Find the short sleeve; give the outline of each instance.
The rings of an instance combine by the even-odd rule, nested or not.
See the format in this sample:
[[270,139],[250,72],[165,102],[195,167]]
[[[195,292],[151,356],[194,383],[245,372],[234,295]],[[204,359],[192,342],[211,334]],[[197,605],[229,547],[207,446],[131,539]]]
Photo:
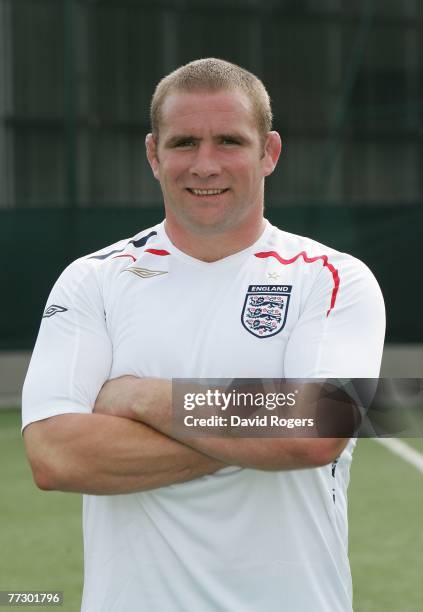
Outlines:
[[62,274],[51,291],[47,303],[23,388],[22,407],[23,428],[31,422],[66,413],[87,413],[91,412],[101,386],[108,379],[112,360],[112,347],[106,326],[102,295],[95,268],[92,263],[82,259],[71,264]]
[[368,268],[361,261],[349,256],[345,256],[337,265],[339,284],[334,304],[330,303],[333,299],[334,279],[328,267],[322,267],[314,283],[298,321],[289,338],[285,358],[285,377],[290,378],[377,378],[380,372],[385,330],[385,308],[382,294],[376,279]]

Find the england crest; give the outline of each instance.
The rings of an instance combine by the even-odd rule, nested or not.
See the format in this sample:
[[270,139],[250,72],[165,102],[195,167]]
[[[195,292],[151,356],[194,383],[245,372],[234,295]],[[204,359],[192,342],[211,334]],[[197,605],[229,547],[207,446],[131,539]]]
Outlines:
[[245,299],[241,317],[242,324],[248,332],[259,338],[263,338],[276,335],[284,328],[286,321],[292,287],[291,285],[250,285]]

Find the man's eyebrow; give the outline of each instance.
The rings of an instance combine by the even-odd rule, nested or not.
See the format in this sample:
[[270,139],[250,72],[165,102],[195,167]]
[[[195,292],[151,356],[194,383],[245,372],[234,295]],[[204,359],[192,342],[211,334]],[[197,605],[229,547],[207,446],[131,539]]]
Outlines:
[[[165,142],[165,146],[170,147],[174,146],[184,141],[192,141],[197,142],[202,139],[198,137],[191,134],[178,134],[168,138]],[[213,139],[219,141],[224,140],[234,140],[242,143],[249,142],[249,138],[242,134],[238,132],[234,132],[230,133],[225,133],[217,134]]]

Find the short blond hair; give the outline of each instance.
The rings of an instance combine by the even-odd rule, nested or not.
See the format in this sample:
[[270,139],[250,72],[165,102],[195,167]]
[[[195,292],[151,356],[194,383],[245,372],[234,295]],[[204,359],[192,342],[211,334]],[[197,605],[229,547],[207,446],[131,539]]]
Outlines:
[[221,59],[211,58],[203,58],[189,63],[180,67],[163,78],[158,84],[153,95],[150,110],[151,130],[156,139],[159,135],[159,128],[161,120],[161,113],[164,101],[169,94],[174,91],[190,92],[195,91],[214,92],[238,89],[245,93],[251,101],[252,108],[260,136],[264,139],[266,135],[272,128],[272,113],[269,95],[261,80],[253,74],[237,65]]

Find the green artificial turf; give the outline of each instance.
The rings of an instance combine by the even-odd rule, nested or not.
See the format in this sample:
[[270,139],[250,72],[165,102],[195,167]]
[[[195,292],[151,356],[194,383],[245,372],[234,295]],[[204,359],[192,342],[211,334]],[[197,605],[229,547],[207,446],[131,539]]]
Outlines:
[[[423,605],[423,474],[400,458],[373,440],[360,440],[355,451],[350,484],[350,554],[354,586],[354,612],[421,612]],[[82,580],[81,495],[38,491],[32,481],[31,473],[26,461],[20,431],[19,413],[15,411],[0,411],[0,479],[2,493],[0,499],[0,590],[59,590],[64,592],[64,605],[58,608],[64,612],[75,612],[79,610]],[[403,440],[423,452],[422,438]],[[31,610],[44,608],[28,606]]]
[[[0,410],[0,480],[2,492],[0,499],[0,590],[49,590],[64,591],[64,605],[57,608],[65,612],[77,612],[80,608],[82,577],[81,495],[53,492],[43,492],[37,489],[33,483],[30,469],[26,461],[20,430],[20,414],[15,411],[5,412]],[[25,609],[37,610],[47,609],[39,606],[26,606]],[[0,610],[10,609],[2,606]]]
[[423,474],[414,467],[373,440],[359,440],[352,466],[349,501],[350,545],[350,559],[353,573],[354,593],[354,611],[359,612],[420,612],[423,608]]

